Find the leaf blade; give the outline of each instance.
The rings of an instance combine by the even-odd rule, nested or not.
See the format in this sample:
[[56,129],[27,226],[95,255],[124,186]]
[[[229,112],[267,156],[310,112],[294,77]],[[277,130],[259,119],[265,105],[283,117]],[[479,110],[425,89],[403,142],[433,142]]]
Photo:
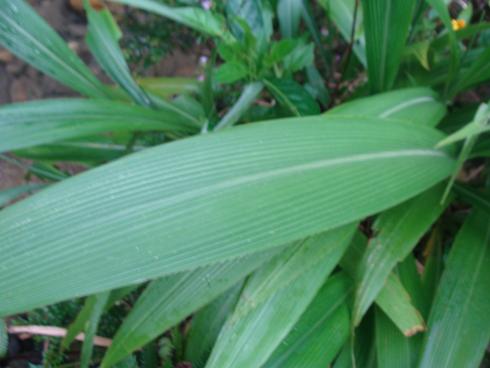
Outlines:
[[[2,211],[0,218],[1,249],[4,256],[0,261],[5,277],[0,280],[0,291],[9,297],[0,300],[0,315],[75,296],[98,292],[276,247],[359,219],[392,206],[417,194],[445,178],[452,169],[454,162],[446,153],[432,148],[441,134],[431,129],[410,124],[320,116],[251,124],[213,134],[186,139],[145,150],[64,181]],[[27,298],[21,297],[27,288],[38,291]],[[27,260],[31,266],[21,275],[17,274]],[[65,274],[61,280],[45,268]],[[25,284],[25,278],[36,281],[36,286]],[[17,220],[27,214],[30,224]],[[76,253],[82,249],[87,253],[81,259]],[[34,230],[44,234],[33,239]],[[82,265],[89,267],[93,272],[87,273]],[[355,214],[348,208],[358,206]],[[19,280],[14,284],[3,280]],[[22,231],[27,225],[31,231]]]

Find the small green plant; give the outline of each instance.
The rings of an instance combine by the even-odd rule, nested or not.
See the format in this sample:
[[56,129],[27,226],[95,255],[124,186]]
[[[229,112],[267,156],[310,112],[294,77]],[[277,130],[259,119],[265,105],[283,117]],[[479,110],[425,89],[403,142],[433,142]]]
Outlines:
[[[25,102],[0,107],[0,157],[22,167],[18,158],[32,159],[28,175],[44,181],[0,191],[0,314],[9,324],[48,324],[66,328],[66,334],[45,351],[45,366],[260,368],[369,367],[480,367],[490,340],[490,123],[489,97],[490,63],[488,8],[448,7],[443,0],[318,0],[240,0],[167,3],[155,0],[112,0],[153,14],[147,42],[150,59],[131,59],[142,49],[124,38],[108,7],[95,9],[85,0],[88,25],[86,41],[95,59],[115,84],[103,84],[25,0],[0,1],[0,43],[44,73],[79,92],[82,97]],[[175,46],[167,34],[172,28],[165,21],[192,30],[210,50],[199,80],[177,77],[138,78],[130,69],[128,62],[152,62]],[[63,161],[80,163],[86,171],[73,177],[56,166]],[[0,353],[5,353],[5,330],[9,327],[1,322]],[[29,198],[10,204],[17,197],[34,192]],[[161,28],[154,17],[163,16]],[[76,339],[84,341],[77,351]]]

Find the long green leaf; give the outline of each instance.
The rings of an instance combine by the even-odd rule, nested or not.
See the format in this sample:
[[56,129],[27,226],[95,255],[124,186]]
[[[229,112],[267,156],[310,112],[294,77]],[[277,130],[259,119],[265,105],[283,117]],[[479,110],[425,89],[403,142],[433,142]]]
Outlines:
[[197,269],[193,271],[176,274],[152,282],[140,297],[122,325],[118,330],[111,346],[107,352],[102,363],[102,367],[109,367],[120,361],[142,346],[149,342],[169,328],[177,324],[186,317],[211,301],[270,258],[275,252],[270,251],[266,254],[254,255],[232,261]]
[[207,359],[218,336],[221,329],[229,315],[233,312],[243,287],[243,282],[239,282],[238,284],[198,312],[193,316],[190,330],[186,341],[185,360],[191,362],[193,368],[200,368],[204,367]]
[[290,111],[293,116],[301,116],[312,115],[320,113],[320,109],[317,103],[305,89],[298,83],[292,79],[268,79],[263,81],[265,85],[274,96],[280,104]]
[[198,7],[173,7],[166,5],[159,1],[155,0],[109,0],[111,1],[139,8],[161,15],[198,31],[215,37],[219,37],[227,41],[234,39],[227,29],[223,18],[222,17],[211,12]]
[[[424,321],[418,311],[412,303],[409,295],[396,274],[392,273],[388,277],[385,284],[379,293],[375,300],[376,303],[394,323],[405,335],[411,335],[424,329]],[[354,279],[362,257],[365,252],[367,240],[362,234],[358,233],[354,237],[353,241],[340,263],[341,267]]]
[[446,113],[446,108],[436,93],[429,88],[419,87],[396,90],[354,100],[338,106],[326,112],[327,115],[364,116],[369,116],[409,121],[417,124],[431,126],[436,126]]
[[379,308],[376,308],[375,320],[376,328],[375,334],[376,336],[376,346],[377,368],[409,368],[414,367],[414,363],[412,360],[412,355],[410,343],[408,339]]
[[90,317],[86,324],[85,333],[85,337],[83,342],[81,355],[80,368],[88,368],[90,365],[90,361],[92,356],[93,348],[93,340],[96,333],[99,322],[110,294],[110,292],[106,291],[89,297],[94,299],[93,304],[93,308],[91,311]]
[[399,2],[395,2],[391,0],[361,0],[363,8],[365,33],[366,37],[366,51],[368,70],[369,83],[372,91],[380,92],[391,89],[393,85],[398,72],[414,10],[416,1],[414,0],[406,0]]
[[[67,349],[75,340],[77,335],[82,332],[93,314],[96,307],[98,308],[97,303],[99,299],[94,296],[90,296],[85,299],[84,305],[73,322],[68,327],[66,334],[61,343],[61,350]],[[121,288],[121,289],[112,290],[104,307],[105,312],[114,305],[113,304],[135,289],[139,285]]]
[[0,316],[69,298],[115,288],[272,248],[355,221],[395,205],[427,189],[443,179],[452,171],[454,161],[446,152],[431,148],[441,137],[440,133],[430,128],[399,122],[394,123],[383,120],[318,116],[250,124],[221,132],[186,139],[145,150],[66,180],[4,210],[0,215],[0,268],[3,276],[0,281]]
[[[250,279],[245,287],[235,310],[223,327],[206,366],[210,368],[237,367],[261,367],[291,330],[323,284],[328,274],[332,271],[347,247],[355,229],[355,223],[335,230],[326,232],[308,239],[297,247],[291,249],[257,271]],[[284,276],[289,276],[292,272],[295,276],[285,280]]]
[[267,1],[259,0],[227,0],[225,4],[226,11],[231,29],[237,38],[243,38],[244,36],[242,28],[237,21],[244,21],[250,29],[258,42],[258,49],[262,51],[269,41],[273,33],[272,22],[272,11],[269,9]]
[[352,283],[345,275],[339,274],[329,278],[292,330],[264,366],[268,368],[324,368],[332,361],[348,338],[350,321],[346,299],[352,290]]
[[490,273],[490,216],[483,212],[473,211],[457,235],[448,258],[446,268],[441,279],[429,320],[428,331],[419,367],[423,368],[436,367],[444,368],[455,367],[463,367],[467,368],[478,367],[490,340]]
[[94,97],[106,97],[108,93],[105,86],[97,79],[90,70],[76,55],[50,26],[23,0],[0,1],[0,43],[19,57],[25,60],[49,76],[70,87],[84,95]]
[[7,355],[8,351],[8,338],[7,327],[5,322],[4,319],[0,319],[0,358],[4,358]]
[[118,43],[122,35],[121,31],[108,9],[98,10],[93,9],[88,0],[84,0],[88,21],[88,32],[86,36],[86,41],[92,53],[106,73],[131,96],[136,103],[145,106],[151,106],[151,101],[147,94],[139,87],[132,77],[121,50]]
[[466,140],[471,139],[480,134],[490,131],[490,106],[484,103],[480,105],[475,114],[473,121],[466,125],[462,128],[455,132],[438,143],[438,147],[440,147],[457,142],[462,140]]
[[353,323],[357,325],[380,291],[393,268],[407,256],[427,230],[440,215],[445,207],[439,203],[444,190],[444,185],[438,185],[426,192],[381,214],[374,225],[376,236],[372,239],[363,256],[357,269],[355,298],[353,310]]
[[279,0],[277,3],[277,14],[281,32],[283,38],[291,38],[297,35],[298,29],[302,14],[303,9],[302,0]]
[[[128,153],[127,145],[113,144],[109,142],[100,141],[84,141],[78,140],[49,144],[17,150],[14,152],[16,156],[37,160],[53,162],[68,161],[90,164],[97,164],[111,161],[123,156]],[[143,149],[145,147],[139,146],[132,146],[133,150],[136,151]]]
[[254,82],[246,85],[243,90],[242,93],[237,101],[226,114],[218,123],[215,128],[215,130],[219,130],[232,125],[236,123],[241,117],[250,107],[254,103],[256,99],[260,94],[263,89],[263,84],[260,82]]
[[23,148],[70,139],[92,135],[98,133],[113,131],[140,131],[159,130],[176,135],[183,135],[198,130],[176,115],[168,112],[156,111],[123,103],[100,100],[72,99],[54,99],[12,104],[0,108],[0,152]]

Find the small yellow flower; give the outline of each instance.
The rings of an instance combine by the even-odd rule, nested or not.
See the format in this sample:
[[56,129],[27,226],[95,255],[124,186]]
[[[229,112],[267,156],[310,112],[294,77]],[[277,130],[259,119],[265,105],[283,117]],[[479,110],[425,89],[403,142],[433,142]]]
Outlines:
[[452,29],[455,31],[457,31],[463,28],[465,28],[466,24],[465,20],[463,19],[453,19],[451,22],[452,26]]

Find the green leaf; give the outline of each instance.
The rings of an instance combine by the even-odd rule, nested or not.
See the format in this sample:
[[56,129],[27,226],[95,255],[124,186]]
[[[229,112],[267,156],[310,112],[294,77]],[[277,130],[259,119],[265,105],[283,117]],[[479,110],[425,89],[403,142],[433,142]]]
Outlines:
[[90,70],[77,56],[51,27],[23,0],[0,1],[0,43],[20,58],[25,60],[44,73],[86,96],[103,98],[109,96],[106,88],[93,74]]
[[[353,16],[355,5],[357,0],[344,0],[340,1],[336,0],[320,0],[319,3],[327,12],[329,17],[338,29],[346,42],[350,42],[353,23]],[[359,5],[355,33],[353,50],[360,62],[365,66],[367,65],[366,56],[366,49],[362,18],[362,9]]]
[[[67,161],[84,163],[89,165],[107,162],[123,156],[128,153],[127,147],[123,145],[94,141],[70,141],[21,149],[15,151],[16,156],[37,160],[52,162]],[[137,146],[132,149],[136,151],[145,147]]]
[[8,352],[8,338],[7,327],[5,322],[4,319],[0,319],[0,358],[1,358],[5,357]]
[[437,144],[438,147],[442,147],[459,141],[473,138],[477,135],[490,131],[490,108],[488,104],[483,103],[479,107],[472,122],[468,124],[459,130],[447,137]]
[[204,367],[208,357],[223,325],[228,317],[233,312],[243,287],[243,281],[239,283],[199,311],[193,316],[189,334],[186,341],[185,360],[191,362],[193,368],[200,368]]
[[[399,329],[407,335],[411,335],[424,329],[424,321],[418,311],[412,303],[411,299],[397,275],[391,273],[387,279],[385,284],[379,293],[375,301],[376,303],[395,324]],[[354,280],[361,259],[365,251],[367,241],[364,236],[358,232],[355,236],[352,243],[341,261],[340,265]]]
[[0,208],[7,205],[10,202],[24,194],[28,193],[32,193],[32,192],[42,188],[45,185],[36,183],[29,183],[6,189],[0,191]]
[[271,43],[270,52],[265,56],[264,60],[264,64],[268,67],[273,67],[277,63],[281,62],[284,58],[296,48],[300,41],[296,39],[282,39],[278,41]]
[[229,23],[231,29],[237,38],[241,39],[245,37],[243,30],[237,19],[245,22],[252,32],[258,42],[259,50],[265,48],[271,37],[273,32],[272,23],[272,12],[268,7],[268,2],[261,0],[228,0],[225,5]]
[[236,102],[220,121],[216,124],[215,130],[218,130],[234,125],[251,106],[259,96],[263,89],[263,84],[260,82],[254,82],[246,85],[243,90],[239,98]]
[[237,81],[246,77],[249,72],[247,67],[243,64],[239,62],[226,62],[219,67],[215,72],[214,76],[216,81],[219,83],[228,84],[233,83]]
[[172,7],[164,4],[157,0],[109,0],[111,1],[135,7],[155,13],[211,36],[221,38],[230,42],[234,39],[227,29],[223,18],[211,11],[207,11],[201,8],[195,7]]
[[265,85],[278,101],[282,105],[288,109],[293,115],[298,116],[312,115],[320,113],[320,109],[317,103],[307,91],[299,84],[292,79],[268,79],[263,81]]
[[135,305],[118,330],[109,349],[106,354],[102,363],[101,367],[110,367],[155,338],[169,328],[177,324],[186,317],[211,301],[238,282],[270,258],[275,253],[271,251],[265,254],[255,255],[227,262],[169,276],[152,282],[140,297]]
[[307,239],[301,244],[292,248],[261,268],[248,280],[235,310],[223,327],[206,366],[214,368],[229,367],[261,367],[292,329],[325,281],[328,274],[332,271],[347,247],[355,229],[355,223],[335,230],[329,231]]
[[107,8],[100,10],[93,9],[88,0],[84,0],[85,8],[88,20],[88,32],[86,36],[86,42],[90,50],[102,68],[111,78],[114,81],[125,90],[132,99],[137,103],[144,106],[152,106],[151,101],[147,94],[143,91],[133,79],[130,71],[118,43],[122,35],[121,31]]
[[326,115],[365,116],[369,116],[402,120],[409,121],[417,124],[429,126],[436,126],[445,114],[447,110],[436,93],[429,88],[419,87],[396,90],[354,100],[340,105],[332,109],[327,111]]
[[409,339],[401,333],[401,332],[379,308],[375,308],[375,314],[376,328],[375,332],[376,338],[376,346],[377,368],[410,368],[415,366],[416,362],[412,360],[412,353]]
[[277,14],[282,37],[285,38],[291,38],[296,36],[298,31],[299,24],[301,19],[303,8],[302,4],[302,0],[279,0],[277,3]]
[[414,10],[416,1],[414,0],[406,0],[396,3],[391,0],[362,0],[364,19],[364,23],[366,38],[366,52],[368,68],[368,80],[372,91],[377,92],[389,90],[393,87],[399,68]]
[[423,368],[436,366],[441,368],[452,367],[479,367],[490,338],[490,300],[488,290],[490,290],[490,216],[484,212],[473,211],[457,235],[448,258],[429,318],[428,331],[419,367]]
[[[68,349],[75,339],[78,334],[83,331],[87,323],[93,315],[96,307],[98,308],[97,304],[99,300],[96,296],[93,295],[86,298],[82,308],[73,322],[68,327],[66,334],[61,343],[61,350],[65,350]],[[104,311],[106,311],[112,307],[115,302],[121,299],[135,289],[139,285],[121,288],[121,289],[112,290],[104,307]]]
[[442,199],[443,202],[448,195],[464,163],[469,157],[477,139],[477,135],[480,134],[486,130],[490,130],[490,109],[486,103],[479,106],[479,107],[475,115],[473,122],[469,124],[464,128],[460,130],[438,144],[438,146],[445,145],[449,140],[449,142],[453,141],[462,135],[466,135],[463,145],[459,153],[455,167],[448,183]]
[[428,55],[430,46],[430,40],[425,40],[420,42],[407,46],[405,50],[405,55],[413,55],[420,63],[425,70],[430,70],[429,59]]
[[43,100],[7,105],[0,108],[0,135],[3,139],[0,143],[0,152],[35,146],[67,139],[77,138],[110,131],[142,131],[161,130],[170,134],[179,135],[195,132],[197,128],[192,126],[176,114],[169,112],[156,111],[123,103],[110,101],[78,99],[59,99]]
[[353,323],[357,325],[380,291],[393,268],[407,256],[446,207],[439,203],[445,186],[441,184],[410,200],[381,214],[377,219],[374,225],[374,230],[377,234],[370,242],[364,253],[357,270],[355,299],[353,310]]
[[352,289],[352,283],[345,275],[339,274],[329,278],[292,330],[275,351],[264,367],[271,368],[324,368],[334,359],[349,336],[350,328],[349,312],[346,301]]
[[433,129],[407,123],[370,119],[317,116],[249,124],[213,134],[203,135],[150,148],[63,181],[0,212],[0,268],[3,276],[0,281],[0,316],[65,299],[115,288],[272,248],[358,220],[393,206],[422,192],[447,177],[455,163],[448,153],[432,148],[442,135]]
[[80,366],[82,368],[88,368],[90,365],[90,361],[92,356],[93,348],[93,339],[96,333],[100,318],[104,310],[104,308],[109,298],[110,292],[104,292],[91,296],[94,300],[89,320],[87,322],[85,330],[85,335],[82,347]]
[[199,83],[196,79],[179,77],[150,77],[148,78],[137,78],[137,83],[150,93],[164,99],[168,99],[175,95],[187,93],[195,93],[199,92]]
[[306,44],[300,43],[289,53],[284,57],[283,62],[284,68],[287,72],[292,73],[300,70],[308,66],[313,64],[314,58],[314,46],[312,43]]

